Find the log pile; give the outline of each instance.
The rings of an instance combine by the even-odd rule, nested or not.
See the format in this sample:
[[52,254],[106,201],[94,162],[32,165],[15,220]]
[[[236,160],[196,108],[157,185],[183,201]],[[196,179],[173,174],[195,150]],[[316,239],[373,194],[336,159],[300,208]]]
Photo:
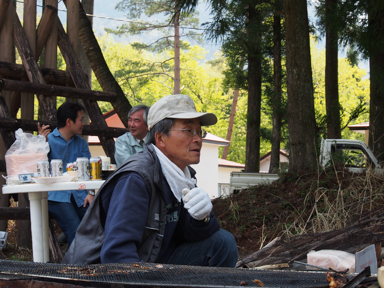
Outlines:
[[308,253],[312,250],[333,249],[354,253],[373,244],[381,244],[384,240],[384,217],[372,218],[360,221],[351,226],[338,230],[323,233],[305,234],[292,237],[280,237],[276,238],[263,248],[249,256],[241,260],[237,263],[236,267],[244,267],[248,268],[285,263],[293,263],[293,261],[305,261]]

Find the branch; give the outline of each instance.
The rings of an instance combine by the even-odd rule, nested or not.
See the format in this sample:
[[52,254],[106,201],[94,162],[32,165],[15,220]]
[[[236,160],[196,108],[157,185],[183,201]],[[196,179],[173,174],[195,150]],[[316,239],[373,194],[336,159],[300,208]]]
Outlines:
[[151,73],[147,73],[135,76],[129,77],[124,78],[124,80],[132,79],[146,76],[153,75],[165,75],[173,79],[174,78],[170,75],[164,72],[155,72]]

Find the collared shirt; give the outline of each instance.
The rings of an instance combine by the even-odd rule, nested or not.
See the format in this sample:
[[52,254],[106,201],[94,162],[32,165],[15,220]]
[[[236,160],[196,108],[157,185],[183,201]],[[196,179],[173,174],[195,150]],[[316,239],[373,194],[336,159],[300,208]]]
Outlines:
[[[83,138],[78,135],[74,135],[68,142],[64,139],[56,127],[53,132],[48,135],[48,142],[50,146],[50,151],[48,155],[49,162],[53,159],[61,159],[63,162],[63,170],[65,170],[67,163],[75,162],[78,157],[85,157],[90,158],[91,154],[88,147],[88,143]],[[76,202],[79,207],[84,204],[84,200],[88,193],[84,190],[68,190],[66,191],[50,191],[48,194],[48,200],[52,201],[61,202],[66,202],[70,203],[71,194],[73,194],[74,198]]]
[[143,146],[140,145],[138,140],[133,136],[132,136],[130,132],[127,132],[121,136],[116,139],[115,146],[115,158],[117,166],[118,167],[119,167],[131,156],[139,152],[144,150],[144,147],[147,143],[149,139],[149,133],[143,138],[144,142]]

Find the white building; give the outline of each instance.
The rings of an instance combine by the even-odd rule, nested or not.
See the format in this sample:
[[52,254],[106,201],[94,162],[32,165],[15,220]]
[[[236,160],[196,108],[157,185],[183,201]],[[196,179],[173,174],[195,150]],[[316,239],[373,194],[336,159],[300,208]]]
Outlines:
[[[246,165],[221,159],[218,158],[219,152],[219,146],[229,146],[229,141],[209,133],[204,139],[201,152],[200,163],[195,165],[191,165],[192,168],[196,170],[197,185],[208,193],[212,199],[229,193],[230,172],[235,171],[241,171]],[[89,148],[92,156],[105,156],[105,153],[101,145],[97,136],[89,136],[88,138]],[[113,111],[112,111],[105,114],[107,125],[111,127],[125,128],[117,114]]]

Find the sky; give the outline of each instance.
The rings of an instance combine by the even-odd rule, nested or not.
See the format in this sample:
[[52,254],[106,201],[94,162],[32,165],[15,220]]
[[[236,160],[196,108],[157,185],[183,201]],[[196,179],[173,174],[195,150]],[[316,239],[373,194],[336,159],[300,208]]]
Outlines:
[[[94,9],[93,27],[96,35],[101,35],[105,33],[105,29],[106,27],[114,29],[123,24],[126,19],[124,12],[117,11],[115,8],[116,6],[121,0],[111,0],[105,1],[95,0]],[[200,23],[207,22],[210,16],[209,15],[208,6],[201,0],[198,8]],[[207,57],[209,60],[213,58],[216,51],[220,50],[220,45],[215,45],[214,43],[210,43],[206,42],[203,46],[208,52]],[[128,43],[140,40],[139,36],[132,36],[128,35],[123,37],[114,36],[115,41],[119,42]],[[59,16],[63,24],[66,23],[66,8],[62,1],[59,5]],[[156,32],[152,32],[152,35],[145,37],[150,37],[153,39],[158,39]]]
[[[105,33],[104,28],[116,28],[126,20],[125,13],[116,10],[115,7],[121,0],[109,0],[107,1],[95,0],[93,24],[94,30],[97,35],[101,35]],[[199,13],[200,23],[207,22],[210,18],[208,5],[203,1],[199,1],[198,11]],[[220,49],[220,45],[213,43],[206,42],[203,46],[208,52],[206,57],[208,61],[214,58],[214,53]],[[121,36],[123,37],[114,36],[115,41],[119,42],[128,43],[135,41],[139,41],[143,39],[138,36]],[[313,23],[316,21],[315,16],[315,2],[318,0],[309,0],[308,11],[309,21]],[[58,8],[64,11],[59,11],[59,15],[63,23],[66,23],[65,16],[66,18],[65,6],[61,1]],[[316,46],[317,49],[321,50],[325,49],[325,40],[321,38]],[[359,66],[369,71],[369,66],[367,61],[360,61]],[[339,53],[339,58],[346,57],[345,50],[340,46]],[[145,39],[158,39],[156,32],[152,32],[152,34]]]

